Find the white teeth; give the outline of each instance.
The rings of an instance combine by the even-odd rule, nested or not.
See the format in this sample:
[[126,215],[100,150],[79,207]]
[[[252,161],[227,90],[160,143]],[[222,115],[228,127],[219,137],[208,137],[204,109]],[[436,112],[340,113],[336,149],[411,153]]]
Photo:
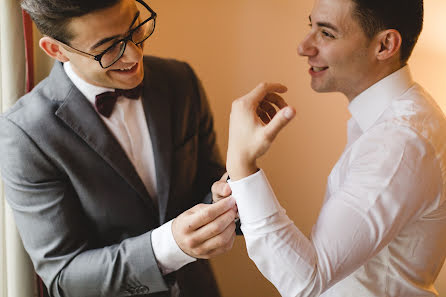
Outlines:
[[314,72],[319,72],[324,70],[328,68],[326,67],[315,67],[313,66],[312,68]]
[[129,70],[133,68],[133,66],[131,66],[127,68],[120,69],[121,71],[125,71]]

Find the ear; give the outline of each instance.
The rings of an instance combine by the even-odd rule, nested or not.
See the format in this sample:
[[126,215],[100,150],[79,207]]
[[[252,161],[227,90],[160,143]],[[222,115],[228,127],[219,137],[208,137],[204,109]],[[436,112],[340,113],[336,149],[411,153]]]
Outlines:
[[53,58],[61,62],[65,62],[69,61],[69,58],[65,55],[66,51],[65,51],[60,43],[54,39],[48,36],[44,36],[39,40],[39,45],[46,54],[52,58]]
[[378,34],[376,38],[377,42],[377,46],[375,54],[378,60],[383,61],[390,59],[390,58],[400,54],[400,51],[402,40],[401,34],[396,30],[392,29],[388,29],[383,31]]

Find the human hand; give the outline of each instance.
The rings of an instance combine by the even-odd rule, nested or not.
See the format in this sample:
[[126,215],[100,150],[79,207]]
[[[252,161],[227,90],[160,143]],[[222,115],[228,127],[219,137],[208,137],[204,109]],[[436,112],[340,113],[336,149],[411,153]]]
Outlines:
[[220,201],[222,199],[226,198],[230,196],[232,192],[230,187],[226,180],[227,180],[228,176],[228,175],[227,171],[221,178],[219,181],[214,182],[211,188],[213,203]]
[[199,204],[186,211],[173,220],[172,225],[172,232],[175,240],[182,251],[191,256],[197,258],[208,259],[223,253],[231,249],[235,238],[235,225],[234,221],[237,215],[237,210],[235,200],[231,197],[212,204]]
[[[283,127],[295,116],[295,112],[294,108],[288,106],[284,99],[276,93],[285,93],[288,89],[281,84],[273,83],[262,83],[249,93],[233,102],[230,119],[228,148],[227,155],[227,169],[232,180],[237,180],[255,173],[257,170],[256,160],[261,156],[266,153],[275,138]],[[274,106],[276,106],[281,110],[277,111]]]

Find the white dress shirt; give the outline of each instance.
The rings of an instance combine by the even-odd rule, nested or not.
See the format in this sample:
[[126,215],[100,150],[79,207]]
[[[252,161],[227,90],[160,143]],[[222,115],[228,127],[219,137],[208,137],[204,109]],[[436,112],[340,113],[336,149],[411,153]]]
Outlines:
[[[110,118],[105,117],[98,113],[105,124],[115,137],[123,149],[139,175],[152,199],[157,205],[157,198],[156,175],[154,157],[152,144],[141,100],[130,100],[120,95],[117,100]],[[152,245],[154,253],[160,268],[164,274],[174,271],[191,262],[196,260],[183,252],[178,246],[173,237],[171,226],[172,220],[152,231]],[[109,91],[115,91],[113,89],[96,86],[86,82],[75,73],[69,61],[64,64],[64,70],[73,83],[95,108],[95,98],[98,94]]]
[[[446,252],[446,119],[431,97],[417,84],[413,82],[407,66],[375,84],[353,100],[349,107],[352,117],[348,123],[348,144],[329,176],[324,204],[309,239],[294,225],[278,202],[262,170],[241,180],[229,183],[236,200],[249,255],[266,278],[272,282],[283,296],[366,297],[417,297],[438,295],[433,284],[442,266]],[[302,204],[309,197],[299,197]]]

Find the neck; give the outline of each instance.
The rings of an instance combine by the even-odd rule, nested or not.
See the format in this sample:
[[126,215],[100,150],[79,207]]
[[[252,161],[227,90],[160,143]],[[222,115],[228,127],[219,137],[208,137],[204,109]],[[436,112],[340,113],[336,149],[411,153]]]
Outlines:
[[397,71],[405,66],[407,64],[403,64],[399,62],[397,63],[391,63],[384,65],[376,65],[379,66],[372,70],[369,69],[369,73],[367,82],[361,89],[354,92],[348,94],[344,94],[350,102],[354,100],[356,97],[369,88],[386,77]]

